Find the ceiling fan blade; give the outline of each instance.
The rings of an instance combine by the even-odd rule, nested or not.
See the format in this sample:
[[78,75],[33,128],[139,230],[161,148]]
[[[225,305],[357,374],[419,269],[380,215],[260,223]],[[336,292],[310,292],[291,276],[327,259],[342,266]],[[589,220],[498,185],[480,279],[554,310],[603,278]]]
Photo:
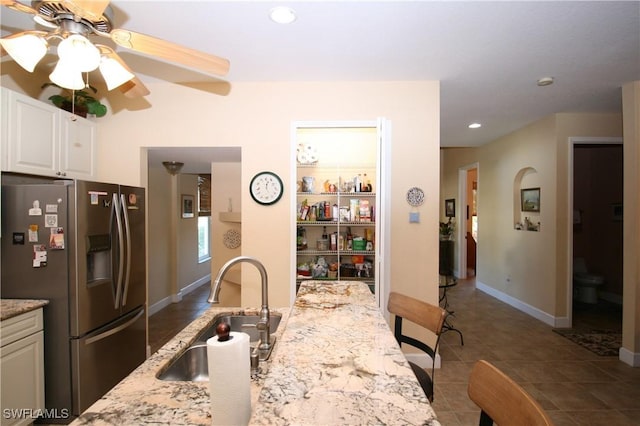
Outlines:
[[150,94],[150,92],[147,87],[143,84],[141,80],[135,77],[127,82],[121,85],[118,89],[122,92],[125,97],[130,98],[134,98],[146,96]]
[[0,0],[0,5],[4,6],[16,11],[37,15],[37,11],[34,9],[17,1],[11,0]]
[[[141,80],[135,77],[130,80],[117,87],[127,98],[132,98],[145,96],[151,94],[147,87],[143,84]],[[135,74],[114,50],[107,46],[96,44],[96,45],[100,50],[102,54],[116,60],[121,66],[132,74]]]
[[92,21],[97,21],[101,20],[105,10],[109,4],[109,0],[61,0],[62,5],[76,15]]
[[139,52],[159,57],[168,61],[180,64],[190,68],[210,74],[219,75],[226,75],[229,70],[229,60],[219,57],[150,36],[122,29],[115,29],[110,32],[112,40],[119,45]]

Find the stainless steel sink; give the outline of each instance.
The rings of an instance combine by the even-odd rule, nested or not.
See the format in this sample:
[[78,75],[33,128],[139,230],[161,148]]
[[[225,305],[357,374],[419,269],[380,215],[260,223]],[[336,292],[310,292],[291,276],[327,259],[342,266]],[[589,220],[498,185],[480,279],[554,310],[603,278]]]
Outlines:
[[199,343],[188,347],[186,351],[170,365],[168,369],[158,376],[159,379],[169,381],[208,381],[207,347],[206,343]]
[[[206,340],[216,335],[216,328],[221,322],[225,322],[230,325],[231,331],[238,331],[247,333],[250,337],[250,341],[253,345],[259,341],[259,333],[256,325],[260,319],[260,315],[230,314],[219,314],[215,319],[212,325],[201,332],[198,336],[196,340],[206,342]],[[281,319],[281,314],[272,312],[270,314],[270,332],[273,334],[277,329]]]
[[[230,314],[224,313],[216,316],[212,325],[205,329],[198,335],[195,343],[189,347],[176,359],[171,364],[167,369],[157,374],[157,378],[161,380],[172,381],[209,381],[208,370],[207,349],[206,340],[215,335],[215,329],[221,322],[225,322],[230,325],[232,331],[240,331],[249,334],[250,338],[250,350],[253,352],[259,341],[259,333],[255,326],[259,320],[259,315]],[[273,333],[277,330],[282,316],[281,313],[270,313],[270,332]],[[260,360],[267,360],[270,353],[258,353]]]

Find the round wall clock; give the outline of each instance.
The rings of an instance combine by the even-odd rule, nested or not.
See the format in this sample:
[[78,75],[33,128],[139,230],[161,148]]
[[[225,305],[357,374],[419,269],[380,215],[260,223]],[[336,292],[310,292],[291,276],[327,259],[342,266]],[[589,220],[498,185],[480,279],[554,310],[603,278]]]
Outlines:
[[252,179],[250,183],[250,193],[253,199],[258,203],[264,205],[270,205],[276,203],[282,196],[284,189],[282,181],[275,173],[267,171],[263,171],[256,174]]
[[407,192],[406,197],[407,201],[411,206],[416,207],[422,205],[424,201],[424,194],[423,190],[417,187],[411,187]]

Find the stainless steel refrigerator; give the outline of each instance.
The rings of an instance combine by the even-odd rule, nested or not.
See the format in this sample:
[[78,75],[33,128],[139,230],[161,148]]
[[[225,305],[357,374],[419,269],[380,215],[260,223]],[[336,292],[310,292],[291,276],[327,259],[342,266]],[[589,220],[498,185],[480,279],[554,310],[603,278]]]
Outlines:
[[94,182],[65,180],[41,184],[2,185],[2,210],[1,298],[42,298],[51,301],[44,309],[45,367],[45,397],[47,409],[65,410],[77,416],[145,360],[147,340],[146,320],[145,213],[145,189]]

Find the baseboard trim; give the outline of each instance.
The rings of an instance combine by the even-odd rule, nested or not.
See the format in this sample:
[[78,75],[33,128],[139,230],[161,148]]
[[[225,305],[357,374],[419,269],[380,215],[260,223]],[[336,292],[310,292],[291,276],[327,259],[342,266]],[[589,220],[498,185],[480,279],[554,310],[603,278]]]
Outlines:
[[569,322],[567,317],[555,317],[537,308],[498,290],[476,280],[476,288],[509,305],[539,320],[552,327],[568,327]]
[[619,360],[633,367],[640,367],[640,353],[635,353],[623,347],[621,347],[619,351]]
[[170,295],[160,300],[149,307],[149,316],[153,315],[164,308],[172,303],[176,303],[180,301],[184,296],[198,288],[202,285],[205,284],[211,280],[211,274],[208,274],[179,290],[178,294]]

